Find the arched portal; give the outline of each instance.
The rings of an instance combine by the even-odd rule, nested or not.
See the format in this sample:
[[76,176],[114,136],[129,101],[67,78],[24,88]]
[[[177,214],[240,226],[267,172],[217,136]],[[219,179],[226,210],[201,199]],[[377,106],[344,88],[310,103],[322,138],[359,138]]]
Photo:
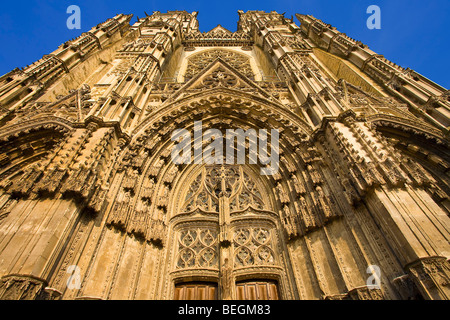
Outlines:
[[[193,165],[187,169],[175,190],[175,202],[168,223],[169,242],[168,247],[174,249],[169,253],[168,278],[165,282],[167,297],[173,299],[204,299],[214,298],[223,299],[292,299],[292,291],[289,284],[287,251],[284,245],[282,226],[277,211],[275,198],[264,177],[259,174],[259,168],[248,165]],[[217,290],[217,294],[206,294],[203,288]]]

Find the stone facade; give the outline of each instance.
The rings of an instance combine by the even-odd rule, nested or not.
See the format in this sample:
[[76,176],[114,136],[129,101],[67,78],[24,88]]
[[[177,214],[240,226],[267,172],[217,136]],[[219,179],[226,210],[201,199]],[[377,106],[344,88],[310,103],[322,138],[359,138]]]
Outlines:
[[[26,68],[13,70],[0,78],[0,299],[172,299],[177,298],[238,299],[450,299],[450,253],[449,92],[416,72],[402,68],[312,16],[297,15],[301,27],[277,12],[239,11],[238,31],[233,33],[220,26],[202,34],[198,29],[197,12],[172,11],[165,13],[156,12],[130,25],[131,15],[119,15],[95,27]],[[176,128],[192,129],[195,121],[202,121],[204,128],[229,129],[278,129],[280,133],[280,170],[273,176],[259,175],[260,165],[246,164],[234,165],[176,164],[170,159],[174,143],[170,137]],[[379,270],[375,287],[371,281],[373,265]]]

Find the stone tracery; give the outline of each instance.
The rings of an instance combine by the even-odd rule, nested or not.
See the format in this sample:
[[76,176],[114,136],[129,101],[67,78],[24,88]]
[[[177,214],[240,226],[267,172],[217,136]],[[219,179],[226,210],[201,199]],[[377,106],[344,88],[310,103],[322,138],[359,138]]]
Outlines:
[[243,210],[251,206],[257,209],[264,209],[264,205],[261,194],[252,178],[239,167],[229,166],[215,166],[211,167],[205,167],[201,174],[192,182],[187,193],[184,205],[182,211],[187,212],[191,211],[198,207],[205,211],[209,211],[218,212],[218,198],[224,195],[230,199],[231,212]]
[[188,80],[208,66],[210,64],[219,58],[223,60],[247,77],[251,79],[254,77],[254,73],[250,64],[249,58],[242,54],[230,51],[224,50],[209,50],[195,55],[188,60],[188,65],[185,74],[185,80]]

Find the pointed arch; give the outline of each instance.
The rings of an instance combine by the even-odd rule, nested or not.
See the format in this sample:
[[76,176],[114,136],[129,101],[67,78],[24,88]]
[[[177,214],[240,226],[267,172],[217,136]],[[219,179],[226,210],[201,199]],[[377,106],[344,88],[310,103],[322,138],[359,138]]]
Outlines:
[[33,165],[53,151],[60,142],[64,141],[67,137],[74,129],[71,123],[65,119],[49,116],[51,117],[38,117],[20,123],[14,124],[4,127],[0,136],[0,148],[1,152],[0,159],[0,175],[3,187],[14,193],[21,194],[27,194],[28,188],[20,183],[13,186],[13,189],[9,190],[9,180],[20,179],[26,176],[33,175],[38,176],[41,172]]

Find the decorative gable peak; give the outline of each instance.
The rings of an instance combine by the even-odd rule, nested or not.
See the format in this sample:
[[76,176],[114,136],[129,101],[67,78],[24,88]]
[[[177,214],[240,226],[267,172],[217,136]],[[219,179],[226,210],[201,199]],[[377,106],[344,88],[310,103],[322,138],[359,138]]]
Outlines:
[[228,36],[232,36],[233,33],[219,24],[216,27],[209,31],[205,33],[205,35],[215,37],[222,38]]
[[220,87],[222,88],[235,89],[252,92],[267,98],[271,95],[269,95],[252,81],[220,58],[218,58],[190,80],[172,96],[170,100],[176,100],[182,93],[186,93],[188,91],[193,91],[193,92],[217,88]]

